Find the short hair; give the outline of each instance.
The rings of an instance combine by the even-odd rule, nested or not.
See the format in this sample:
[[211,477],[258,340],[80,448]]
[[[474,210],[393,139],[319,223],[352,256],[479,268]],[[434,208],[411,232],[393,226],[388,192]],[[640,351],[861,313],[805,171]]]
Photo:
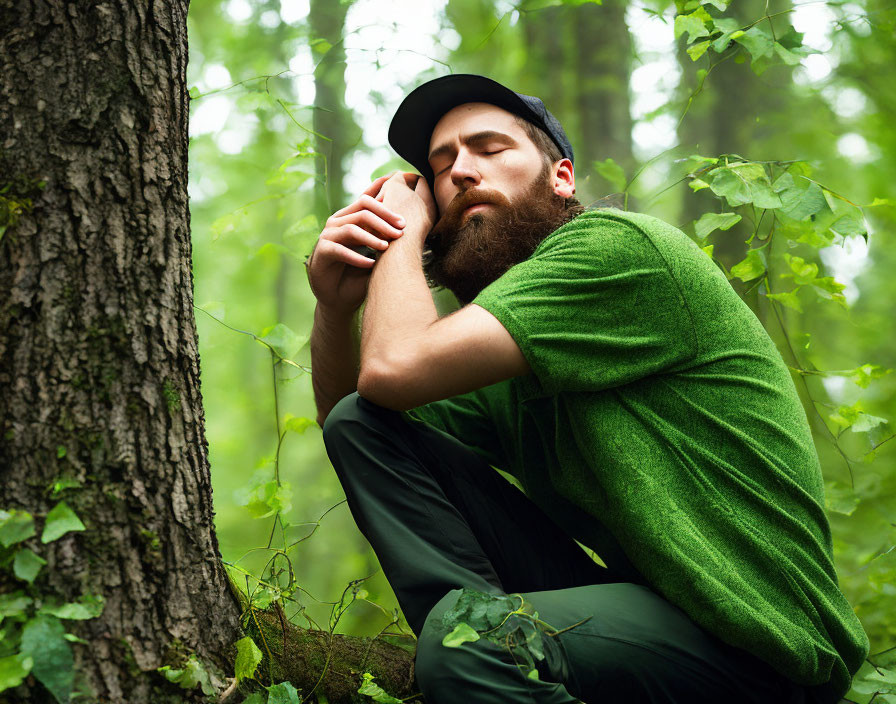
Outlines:
[[542,156],[542,158],[548,168],[558,161],[564,158],[559,148],[549,135],[543,130],[533,123],[518,115],[514,115],[514,119],[519,126],[524,129],[527,135],[537,148]]

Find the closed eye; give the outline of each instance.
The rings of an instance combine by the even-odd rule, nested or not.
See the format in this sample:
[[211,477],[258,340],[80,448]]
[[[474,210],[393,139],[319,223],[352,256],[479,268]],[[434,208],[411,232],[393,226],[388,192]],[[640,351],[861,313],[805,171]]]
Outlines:
[[[486,155],[493,155],[502,152],[507,148],[496,149],[498,150],[488,151],[482,151],[481,154]],[[449,165],[435,174],[437,176],[450,169],[452,165]]]

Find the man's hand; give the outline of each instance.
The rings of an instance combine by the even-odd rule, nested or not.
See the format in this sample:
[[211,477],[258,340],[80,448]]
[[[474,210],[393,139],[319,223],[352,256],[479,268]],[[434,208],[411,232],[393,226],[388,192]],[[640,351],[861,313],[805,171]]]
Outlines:
[[391,211],[404,217],[406,224],[404,229],[407,236],[411,236],[421,245],[432,228],[437,218],[437,207],[425,177],[412,173],[396,172],[384,183],[377,199]]
[[[366,296],[372,268],[376,260],[361,255],[353,248],[366,245],[381,252],[388,247],[388,242],[402,236],[404,226],[400,214],[383,203],[380,191],[390,177],[384,176],[375,180],[355,202],[336,212],[328,219],[306,267],[311,290],[322,306],[346,314],[351,314],[360,306]],[[408,193],[413,194],[407,187],[403,186]]]

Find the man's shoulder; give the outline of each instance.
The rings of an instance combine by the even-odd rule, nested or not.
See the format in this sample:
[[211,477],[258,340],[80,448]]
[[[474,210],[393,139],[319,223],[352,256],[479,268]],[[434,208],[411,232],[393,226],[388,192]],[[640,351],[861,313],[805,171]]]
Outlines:
[[621,210],[613,207],[599,207],[586,210],[556,230],[543,241],[536,252],[545,254],[572,247],[594,254],[605,254],[613,252],[633,260],[647,256],[652,258],[659,254],[665,259],[671,258],[676,259],[684,254],[705,256],[695,242],[679,229],[665,221],[647,214]]

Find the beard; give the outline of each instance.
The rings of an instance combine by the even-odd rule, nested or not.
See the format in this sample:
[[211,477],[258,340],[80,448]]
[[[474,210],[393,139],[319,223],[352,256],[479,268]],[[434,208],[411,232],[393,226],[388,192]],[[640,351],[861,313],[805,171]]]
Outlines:
[[[512,201],[498,191],[486,189],[468,189],[457,194],[428,235],[422,268],[429,284],[448,288],[463,306],[470,303],[478,293],[516,264],[526,260],[549,234],[584,211],[584,207],[574,198],[565,198],[555,193],[550,182],[551,169],[546,166],[523,193]],[[464,210],[472,204],[485,202],[489,205],[464,217]]]

